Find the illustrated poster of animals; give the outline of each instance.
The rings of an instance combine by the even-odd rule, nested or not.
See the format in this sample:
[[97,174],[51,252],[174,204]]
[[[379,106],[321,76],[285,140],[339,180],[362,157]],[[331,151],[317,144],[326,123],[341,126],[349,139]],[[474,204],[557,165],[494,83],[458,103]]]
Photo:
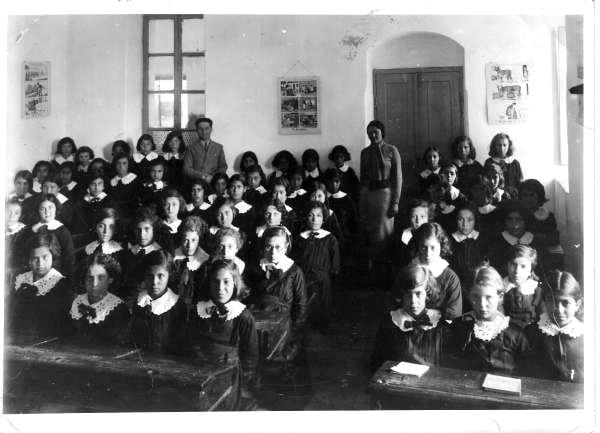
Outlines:
[[487,102],[488,124],[506,124],[519,123],[525,121],[528,116],[530,88],[530,83],[531,65],[522,63],[515,64],[486,63]]
[[27,119],[43,117],[50,115],[50,62],[26,62],[23,63],[23,102],[22,117]]
[[278,78],[279,87],[278,91],[279,95],[279,133],[288,135],[291,134],[320,134],[321,130],[320,111],[320,93],[318,77],[300,77],[296,78]]

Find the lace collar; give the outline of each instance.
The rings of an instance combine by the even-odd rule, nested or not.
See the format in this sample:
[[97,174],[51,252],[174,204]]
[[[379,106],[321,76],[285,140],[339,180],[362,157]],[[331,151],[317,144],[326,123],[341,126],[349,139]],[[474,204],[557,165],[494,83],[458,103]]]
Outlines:
[[483,206],[479,207],[478,208],[478,212],[483,215],[486,215],[496,210],[497,207],[494,205],[490,203]]
[[[391,319],[394,324],[403,332],[410,332],[414,330],[412,327],[408,328],[405,325],[406,322],[413,322],[415,319],[408,313],[401,308],[390,312]],[[441,314],[439,310],[431,309],[424,309],[432,324],[427,326],[423,325],[419,325],[419,329],[428,330],[432,329],[436,327],[441,317]]]
[[[124,302],[118,297],[112,293],[108,293],[100,300],[90,305],[87,293],[85,293],[77,296],[74,300],[71,306],[70,315],[74,320],[78,320],[84,316],[90,324],[97,324],[105,320],[105,319],[112,311],[115,307]],[[83,305],[92,309],[93,309],[93,313],[85,316],[80,310],[80,305]]]
[[543,312],[540,316],[538,323],[538,327],[542,333],[551,336],[555,336],[559,334],[563,334],[575,339],[583,335],[584,331],[584,324],[575,317],[568,324],[563,327],[559,327],[550,317],[547,312]]
[[321,239],[329,235],[330,233],[329,231],[322,229],[318,229],[320,230],[307,230],[300,233],[300,236],[305,239],[308,239],[310,235],[314,233],[316,238]]
[[154,187],[157,190],[161,190],[165,188],[166,186],[166,182],[159,180],[160,181],[156,181],[146,182],[144,185],[145,187],[150,188]]
[[209,259],[209,255],[199,246],[193,256],[186,256],[182,251],[181,247],[177,248],[174,253],[173,261],[188,259],[187,265],[187,269],[191,271],[195,271],[200,268],[201,265]]
[[315,170],[309,171],[311,172],[305,170],[304,172],[305,174],[305,178],[307,179],[312,178],[314,179],[319,177],[320,175],[319,169],[317,168],[313,169]]
[[468,158],[467,160],[463,162],[462,160],[458,159],[454,159],[453,161],[454,163],[457,167],[458,168],[462,167],[464,165],[471,165],[475,162],[472,158]]
[[[102,244],[102,248],[101,250],[103,254],[113,254],[123,249],[121,245],[117,241],[110,241]],[[86,245],[85,250],[86,255],[92,255],[96,249],[100,244],[100,242],[96,240]]]
[[33,281],[33,275],[32,271],[31,271],[18,275],[15,280],[15,290],[18,291],[24,283],[25,284],[32,285],[36,287],[38,291],[36,296],[44,296],[53,289],[60,280],[64,278],[64,277],[60,272],[53,268],[51,268],[49,272],[44,276],[36,281]]
[[181,160],[183,159],[183,155],[180,153],[177,154],[170,152],[166,153],[162,156],[167,160]]
[[17,222],[15,223],[7,226],[6,229],[6,234],[7,236],[16,234],[17,233],[22,230],[25,226],[25,224],[21,222]]
[[479,236],[479,232],[476,230],[474,230],[467,235],[465,235],[458,231],[454,232],[452,235],[455,240],[460,243],[467,239],[470,239],[477,240]]
[[[211,226],[209,229],[209,231],[211,235],[215,235],[221,228],[222,227],[216,226]],[[236,231],[240,231],[239,227],[233,226],[235,225],[231,225],[228,227],[226,228],[232,229]]]
[[178,219],[173,222],[170,223],[165,220],[163,221],[166,227],[167,226],[168,227],[171,234],[176,234],[182,222],[182,220]]
[[93,201],[96,202],[104,200],[107,196],[107,193],[103,192],[100,192],[96,197],[92,197],[90,194],[86,194],[86,195],[84,198],[85,201],[89,203]]
[[533,214],[535,218],[539,221],[545,221],[550,215],[550,211],[543,207],[539,207]]
[[47,226],[47,229],[51,231],[57,230],[59,228],[64,225],[61,222],[55,219],[56,220],[53,220],[48,223],[39,222],[33,225],[31,230],[36,234],[43,225]]
[[42,185],[39,181],[37,177],[34,177],[32,181],[32,190],[37,193],[41,193],[42,191]]
[[87,173],[89,168],[91,164],[91,162],[86,166],[84,166],[80,164],[77,165],[77,171],[81,171],[82,172]]
[[349,167],[347,163],[345,161],[342,166],[336,168],[343,173],[346,173],[348,171]]
[[60,193],[55,194],[56,199],[58,200],[61,205],[62,205],[67,201],[70,199],[64,195],[63,194],[59,192]]
[[293,208],[290,206],[286,204],[284,204],[285,208],[288,213],[293,211]]
[[510,281],[508,276],[503,279],[506,294],[509,291],[514,288],[519,290],[522,295],[533,295],[538,287],[539,285],[538,281],[531,278],[527,280],[520,286]]
[[[203,210],[209,209],[211,207],[209,203],[205,202],[201,202],[203,203],[198,207],[198,209]],[[195,209],[195,205],[192,203],[190,203],[186,205],[186,210],[189,212],[193,211]]]
[[79,184],[75,181],[71,181],[70,183],[65,186],[69,192],[70,191],[71,191]]
[[498,313],[496,317],[491,321],[476,320],[473,325],[474,336],[478,339],[484,341],[490,341],[497,336],[509,326],[510,317],[502,314]]
[[288,198],[291,199],[302,196],[308,192],[305,189],[301,188],[300,188],[296,190],[292,192],[291,192]]
[[239,211],[239,214],[243,214],[247,213],[251,208],[252,210],[252,205],[251,205],[246,202],[242,200],[233,206]]
[[413,236],[413,229],[410,227],[409,227],[402,232],[401,239],[402,243],[403,243],[406,245],[408,245]]
[[418,264],[428,269],[432,274],[435,278],[439,277],[444,270],[449,266],[449,263],[444,259],[440,257],[430,264],[425,264],[420,261],[418,257],[416,257],[411,261],[415,264]]
[[510,164],[516,159],[512,156],[508,156],[503,158],[499,157],[491,157],[492,161],[498,164],[503,164],[501,163]]
[[142,291],[138,296],[137,301],[137,305],[143,308],[149,305],[151,306],[151,312],[155,315],[161,315],[171,309],[175,305],[179,298],[179,296],[173,292],[170,288],[167,288],[166,292],[158,298],[154,299],[149,295],[147,291]]
[[259,192],[261,195],[266,193],[267,191],[265,187],[261,185],[259,185],[256,189],[255,187],[255,191]]
[[[209,203],[214,203],[214,202],[217,198],[217,194],[213,193],[207,197]],[[222,196],[220,197],[224,198],[228,198],[229,196],[227,192],[224,192]]]
[[331,195],[331,197],[335,199],[339,199],[347,196],[348,195],[344,192],[340,190],[339,191]]
[[449,189],[449,194],[452,201],[456,200],[459,196],[460,194],[460,190],[456,187],[452,185]]
[[261,269],[265,272],[267,272],[271,269],[278,269],[283,272],[287,272],[291,267],[295,261],[287,256],[283,256],[283,258],[277,263],[273,263],[264,258],[260,260],[259,265]]
[[[231,300],[222,306],[226,309],[226,314],[223,316],[218,316],[225,319],[225,321],[229,321],[234,319],[242,313],[246,307],[243,303],[235,300]],[[202,301],[198,302],[196,306],[196,310],[198,315],[201,319],[207,319],[211,318],[214,314],[218,314],[217,307],[211,299],[207,301]]]
[[[147,254],[153,251],[158,251],[162,249],[162,248],[157,242],[153,242],[153,243],[145,247],[143,247],[145,252],[145,254]],[[136,244],[137,245],[128,244],[128,249],[136,256],[142,247],[141,246]]]
[[497,201],[501,201],[503,196],[505,192],[503,189],[499,188],[497,188],[493,195],[493,198],[497,200]]
[[122,177],[117,176],[119,175],[113,177],[110,182],[113,187],[117,186],[117,185],[119,181],[120,180],[122,184],[127,185],[134,181],[137,177],[138,176],[134,173],[129,173]]
[[456,206],[447,204],[445,201],[441,201],[439,205],[440,210],[443,215],[447,215],[453,212],[456,208]]
[[150,162],[151,161],[155,159],[159,156],[155,151],[152,151],[146,155],[141,154],[143,153],[138,152],[134,153],[132,157],[135,162],[138,163],[145,159]]
[[439,174],[441,167],[438,167],[434,170],[426,169],[420,172],[420,176],[424,179],[426,179],[432,174]]
[[519,238],[516,237],[510,234],[506,231],[503,231],[501,234],[505,241],[511,245],[530,245],[534,238],[533,234],[527,231]]
[[74,162],[74,154],[71,154],[69,157],[65,158],[62,154],[58,153],[56,153],[53,158],[56,163],[60,165],[67,161],[72,162]]

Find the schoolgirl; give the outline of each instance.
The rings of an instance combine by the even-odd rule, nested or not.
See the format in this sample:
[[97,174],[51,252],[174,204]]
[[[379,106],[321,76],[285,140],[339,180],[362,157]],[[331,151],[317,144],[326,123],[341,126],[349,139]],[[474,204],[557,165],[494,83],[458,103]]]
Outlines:
[[435,146],[430,146],[423,152],[422,163],[424,169],[420,172],[418,176],[419,180],[419,184],[421,187],[421,191],[424,191],[425,189],[423,185],[425,180],[432,174],[440,174],[441,169],[440,160],[440,153],[439,149]]
[[274,185],[274,181],[282,177],[287,177],[290,171],[294,169],[298,164],[295,158],[290,152],[286,150],[282,150],[277,153],[273,158],[272,165],[275,170],[268,175],[267,181],[268,189],[272,189]]
[[117,140],[113,142],[111,149],[111,155],[113,159],[113,163],[114,161],[114,157],[117,155],[121,154],[125,154],[129,159],[131,156],[131,148],[128,142],[127,142],[123,140]]
[[247,151],[242,154],[240,161],[240,173],[245,176],[249,183],[248,177],[251,167],[253,170],[257,170],[260,176],[260,180],[258,184],[254,188],[259,185],[266,186],[266,177],[262,168],[258,160],[256,153],[252,151]]
[[82,146],[77,149],[75,156],[76,170],[73,176],[73,179],[80,184],[85,182],[90,165],[95,156],[93,151],[90,147],[86,146]]
[[243,253],[243,258],[253,264],[257,263],[262,254],[262,238],[264,233],[269,227],[280,226],[284,227],[288,232],[291,237],[291,231],[286,227],[282,225],[282,221],[286,218],[287,212],[285,205],[284,206],[273,200],[271,200],[263,207],[262,224],[257,226],[255,230],[249,234]]
[[89,166],[88,173],[88,179],[91,177],[97,177],[108,178],[108,174],[109,168],[108,162],[102,158],[98,157],[92,160]]
[[212,205],[217,199],[224,198],[228,198],[227,187],[229,181],[229,177],[224,173],[216,173],[212,178],[210,182],[211,187],[213,192],[207,198],[208,202]]
[[287,213],[287,215],[282,215],[282,224],[287,227],[290,231],[294,232],[297,221],[297,214],[294,208],[286,203],[288,197],[289,183],[285,177],[280,177],[273,181],[271,189],[271,199],[278,205],[284,206]]
[[453,160],[453,162],[457,168],[457,187],[461,190],[466,190],[473,179],[482,174],[483,168],[481,164],[476,160],[476,151],[471,139],[467,136],[458,136],[453,141],[451,145],[451,153]]
[[308,191],[313,189],[313,184],[316,182],[322,182],[321,176],[321,172],[319,164],[319,156],[318,152],[314,149],[308,149],[303,152],[302,157],[302,164],[304,171],[304,181],[303,188]]
[[105,184],[104,177],[96,175],[90,175],[86,184],[87,186],[87,193],[79,203],[77,207],[77,212],[82,220],[85,222],[86,228],[85,232],[88,233],[93,230],[97,221],[99,220],[101,212],[103,208],[114,208],[115,204],[110,196],[105,191]]
[[514,198],[518,198],[518,185],[523,179],[523,175],[519,161],[514,156],[514,145],[508,134],[502,133],[498,133],[492,139],[490,145],[489,154],[490,158],[485,161],[484,168],[493,163],[499,164],[503,172],[504,176],[505,186],[508,193]]
[[439,223],[446,232],[452,232],[455,230],[456,212],[456,205],[451,202],[449,189],[440,175],[432,173],[422,183],[422,187],[424,188],[423,195],[430,204],[433,209],[434,221]]
[[30,191],[33,179],[32,173],[27,170],[19,170],[15,175],[13,179],[14,191],[9,194],[7,198],[16,200],[20,203],[22,203],[29,198],[33,196]]
[[[209,227],[207,238],[207,244],[210,250],[211,251],[215,251],[217,247],[217,235],[220,229],[229,228],[240,232],[240,228],[234,225],[233,222],[237,212],[235,206],[232,201],[228,199],[220,200],[213,207],[215,213],[213,217],[217,224]],[[241,234],[245,239],[246,235]]]
[[185,202],[182,196],[174,189],[170,189],[165,191],[161,197],[161,206],[163,217],[162,226],[162,230],[165,234],[163,241],[163,247],[172,254],[176,246],[180,244],[180,236],[179,229],[182,223],[180,216],[185,206]]
[[266,185],[266,180],[263,180],[265,177],[261,167],[258,165],[250,165],[245,170],[245,175],[247,183],[247,187],[243,197],[243,200],[255,207],[259,208],[264,204],[265,198],[268,195],[267,190],[264,185]]
[[167,178],[168,183],[179,191],[183,184],[183,156],[185,153],[187,147],[182,135],[181,131],[171,131],[167,136],[162,147],[163,157],[166,161],[168,177]]
[[[344,243],[344,238],[341,226],[338,217],[328,205],[328,193],[325,184],[319,181],[316,181],[312,183],[313,189],[310,194],[310,201],[302,210],[304,216],[306,216],[308,210],[307,208],[312,201],[317,201],[325,205],[326,211],[323,217],[324,217],[323,228],[331,233],[335,236],[339,243]],[[306,219],[298,224],[298,231],[306,230]]]
[[18,255],[19,251],[15,247],[19,244],[19,240],[23,230],[27,226],[21,221],[22,206],[20,202],[14,198],[5,202],[5,260],[7,273],[10,281],[10,277],[14,272],[18,271],[20,261]]
[[142,134],[139,138],[136,144],[136,151],[132,156],[133,164],[131,168],[131,171],[137,174],[144,182],[152,180],[150,174],[151,162],[161,158],[156,151],[156,147],[153,138],[150,134]]
[[432,221],[431,215],[433,212],[430,203],[424,200],[416,198],[414,198],[408,202],[408,227],[401,231],[397,238],[395,252],[395,267],[398,269],[402,268],[412,260],[409,244],[416,230],[424,224],[428,222]]
[[190,200],[185,207],[185,217],[192,216],[199,216],[206,224],[210,224],[212,220],[211,215],[210,204],[204,200],[208,190],[208,184],[202,179],[197,179],[189,182],[190,188]]
[[53,173],[53,167],[51,163],[45,160],[36,162],[32,170],[33,177],[32,182],[32,192],[35,194],[41,194],[42,185],[45,180]]
[[290,171],[289,176],[289,192],[288,196],[287,201],[292,208],[297,210],[303,209],[310,199],[310,195],[307,194],[307,190],[303,187],[304,183],[304,169],[299,166]]
[[119,153],[114,155],[112,163],[112,167],[115,174],[110,180],[108,187],[108,192],[113,200],[117,209],[127,219],[131,218],[139,201],[141,184],[140,179],[136,174],[130,171],[130,161],[129,156],[125,153]]
[[72,179],[75,171],[75,164],[67,160],[58,167],[59,192],[74,202],[81,200],[85,194],[85,187],[81,184]]
[[[324,176],[325,184],[329,195],[328,199],[330,208],[336,216],[340,224],[345,244],[354,240],[358,234],[358,213],[355,203],[349,194],[340,189],[342,184],[341,171],[331,168],[325,171]],[[347,245],[341,248],[346,249]]]
[[[46,178],[42,185],[42,194],[35,199],[39,206],[40,197],[47,194],[51,194],[56,197],[61,206],[60,212],[57,214],[57,218],[67,226],[72,233],[77,232],[76,229],[80,227],[82,222],[77,220],[75,217],[76,207],[75,203],[66,196],[59,192],[59,184],[58,175],[52,174]],[[26,221],[31,224],[36,221],[35,216],[33,219],[29,216]]]
[[492,187],[493,192],[492,197],[492,204],[497,205],[504,200],[511,200],[511,195],[504,189],[505,187],[504,175],[500,165],[495,163],[490,163],[485,166],[483,173],[484,178],[488,179]]
[[140,198],[142,206],[160,206],[161,197],[168,187],[168,184],[165,180],[166,176],[165,169],[165,162],[163,158],[159,157],[160,158],[155,158],[144,164],[148,167],[147,174],[149,180],[143,183],[140,189]]
[[119,241],[120,237],[120,221],[116,210],[112,208],[102,208],[97,215],[97,220],[95,226],[94,240],[87,244],[84,248],[85,256],[93,256],[101,254],[111,256],[119,263],[124,263],[126,252]]
[[474,178],[468,189],[468,196],[476,207],[479,230],[487,236],[493,238],[494,234],[498,232],[502,226],[500,209],[492,203],[493,199],[493,187],[490,181],[482,176],[477,177],[479,178]]
[[353,168],[349,166],[348,162],[351,160],[351,155],[345,146],[341,145],[335,145],[329,155],[329,160],[333,162],[334,166],[339,172],[341,184],[339,189],[350,195],[351,199],[357,204],[360,190],[360,182]]
[[230,177],[228,184],[228,194],[235,207],[237,210],[236,215],[234,218],[233,224],[241,229],[245,233],[253,233],[257,224],[257,218],[256,209],[250,204],[246,202],[243,198],[246,191],[246,185],[245,178],[240,174],[235,174]]
[[70,137],[63,137],[58,141],[57,146],[56,153],[53,155],[52,162],[55,171],[58,171],[58,169],[63,163],[68,161],[73,163],[75,160],[75,154],[77,150],[74,140]]
[[230,260],[235,263],[240,274],[243,276],[246,269],[246,265],[244,261],[238,257],[238,254],[244,245],[244,239],[239,231],[232,228],[220,228],[216,235],[214,242],[215,245],[212,256],[215,258]]

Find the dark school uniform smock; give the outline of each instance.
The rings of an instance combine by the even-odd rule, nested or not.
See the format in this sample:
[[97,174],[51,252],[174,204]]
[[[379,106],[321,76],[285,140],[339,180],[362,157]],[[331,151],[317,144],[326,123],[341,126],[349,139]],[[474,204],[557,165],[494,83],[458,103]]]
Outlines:
[[441,170],[441,166],[438,166],[436,169],[432,170],[428,168],[425,169],[421,171],[417,174],[417,182],[419,187],[419,191],[423,194],[427,192],[426,190],[426,186],[427,180],[432,174],[440,175]]
[[71,154],[66,158],[61,154],[56,152],[52,158],[51,163],[55,172],[59,171],[62,164],[66,162],[70,162],[74,163],[75,161],[75,154]]
[[503,311],[505,315],[509,316],[514,323],[524,329],[529,324],[537,322],[542,309],[542,290],[538,281],[531,278],[529,279],[519,287],[515,284],[510,282],[507,276],[504,281],[505,292],[503,298]]
[[267,195],[267,191],[265,187],[260,185],[256,188],[249,188],[244,192],[243,199],[244,201],[257,208],[262,208],[266,200]]
[[127,252],[122,246],[119,242],[112,240],[108,242],[102,243],[96,240],[87,244],[84,248],[84,254],[88,257],[97,254],[104,254],[112,256],[121,266],[125,263]]
[[439,223],[446,233],[451,233],[455,231],[457,227],[457,209],[455,205],[446,201],[442,201],[436,206],[436,211],[435,222]]
[[[142,182],[149,181],[150,179],[149,174],[151,162],[159,158],[164,161],[164,160],[156,151],[152,151],[145,155],[139,152],[135,152],[132,156],[131,165],[131,171],[139,177]],[[165,166],[166,168],[166,161]]]
[[108,187],[108,191],[114,202],[116,209],[123,218],[128,219],[132,218],[139,202],[141,181],[139,176],[134,173],[129,173],[123,177],[115,176],[110,180]]
[[399,235],[396,235],[394,246],[394,264],[397,269],[399,269],[407,265],[413,258],[411,250],[409,244],[413,236],[414,231],[411,226],[402,231]]
[[294,209],[296,209],[301,212],[303,210],[310,200],[310,194],[308,194],[307,190],[303,188],[300,188],[292,192],[287,196],[286,202]]
[[67,184],[60,187],[59,192],[74,202],[76,202],[80,200],[84,197],[85,193],[85,187],[81,184],[73,180]]
[[[338,219],[344,241],[343,242],[345,244],[352,241],[358,234],[358,214],[355,203],[352,199],[350,195],[341,190],[329,196],[329,204],[333,213]],[[342,242],[339,238],[340,242],[341,245]]]
[[252,233],[255,229],[257,224],[257,217],[256,210],[253,206],[246,202],[242,200],[233,206],[237,209],[237,214],[235,215],[232,224],[239,227],[242,232],[246,234]]
[[440,292],[439,296],[439,300],[436,305],[430,307],[440,310],[444,319],[448,320],[452,320],[462,315],[462,292],[461,283],[455,272],[449,267],[449,263],[445,260],[441,258],[434,263],[429,265],[422,264],[417,257],[412,260],[413,263],[421,265],[429,269],[438,282]]
[[135,245],[128,244],[128,247],[126,251],[123,255],[122,270],[122,279],[123,283],[120,285],[119,289],[115,294],[127,302],[132,301],[131,296],[137,293],[140,288],[143,281],[143,270],[141,265],[144,257],[146,255],[153,251],[158,251],[163,249],[157,242],[153,242],[153,243],[144,247],[137,244]]
[[466,190],[470,184],[471,180],[475,178],[483,173],[483,166],[477,161],[469,158],[466,162],[456,159],[452,160],[457,167],[457,187],[462,190]]
[[102,213],[102,209],[107,208],[114,208],[115,204],[111,197],[105,192],[101,192],[98,196],[94,197],[88,194],[77,205],[77,212],[81,220],[83,220],[85,224],[85,232],[90,232],[95,230],[95,225],[99,220]]
[[554,380],[584,382],[584,324],[576,318],[562,328],[558,326],[547,313],[542,313],[537,323],[529,325],[525,330],[532,347],[532,356],[529,365],[531,369],[530,374],[536,376]]
[[346,163],[345,163],[340,167],[336,167],[340,175],[341,180],[340,185],[340,189],[350,195],[351,198],[355,204],[358,204],[360,189],[360,182],[357,175],[353,168]]
[[507,191],[506,190],[501,188],[497,188],[494,192],[492,196],[492,203],[493,205],[497,205],[506,200],[511,200],[512,198],[511,194]]
[[130,314],[126,304],[118,297],[111,293],[107,293],[102,299],[94,303],[90,303],[87,292],[79,295],[74,299],[69,312],[71,332],[72,338],[83,343],[93,343],[113,345],[124,345],[129,344],[129,336]]
[[181,353],[184,335],[185,305],[171,289],[167,289],[159,298],[153,300],[146,291],[141,291],[133,308],[133,316],[131,332],[133,342],[136,347],[148,350],[165,353]]
[[383,319],[376,334],[375,347],[371,359],[371,370],[375,371],[386,361],[402,361],[432,366],[439,366],[444,364],[448,350],[447,345],[451,343],[450,329],[447,323],[441,319],[440,311],[425,309],[418,319],[412,316],[401,308],[387,312]]
[[20,238],[23,234],[26,226],[23,222],[16,222],[15,224],[7,225],[5,233],[5,260],[7,276],[7,281],[12,281],[12,278],[16,275],[15,273],[26,270],[23,268],[24,264],[21,255],[23,253],[18,247],[21,243]]
[[455,231],[450,237],[452,244],[452,255],[449,260],[451,267],[459,277],[461,283],[463,298],[463,312],[471,311],[471,305],[469,300],[468,293],[473,282],[475,270],[488,258],[489,241],[478,231],[474,230],[468,235]]
[[172,254],[173,254],[177,246],[180,245],[180,236],[179,229],[183,221],[179,219],[174,220],[176,221],[170,222],[163,220],[158,229],[157,236],[157,240],[165,250]]
[[507,265],[511,251],[511,248],[516,245],[526,245],[536,250],[538,254],[538,264],[536,269],[543,269],[545,248],[535,237],[531,232],[527,231],[519,238],[516,237],[510,234],[505,230],[493,239],[490,248],[490,261],[492,266],[503,276],[507,276]]
[[167,190],[168,186],[167,182],[161,181],[149,181],[142,184],[139,191],[139,206],[155,206],[158,210],[161,205],[161,198],[163,193]]
[[518,188],[519,184],[523,179],[522,169],[518,160],[511,156],[512,157],[500,158],[495,158],[491,157],[486,160],[484,164],[484,169],[494,163],[500,165],[503,172],[505,184],[505,188],[513,198],[518,199]]
[[312,191],[316,182],[322,182],[322,174],[319,168],[315,168],[314,170],[310,172],[304,169],[304,181],[301,187],[307,191]]
[[189,321],[193,315],[192,311],[194,304],[198,299],[199,290],[204,278],[205,270],[202,266],[209,260],[209,256],[199,245],[193,256],[187,256],[183,253],[181,248],[177,248],[174,253],[172,270],[170,277],[169,285],[175,293],[179,295],[186,308],[186,321]]
[[532,232],[539,243],[545,246],[545,255],[546,265],[548,269],[564,269],[564,251],[560,243],[560,238],[556,220],[554,214],[543,207],[540,207],[527,217],[526,224],[528,231]]
[[206,202],[202,202],[198,207],[192,203],[188,203],[185,207],[184,212],[184,219],[190,216],[197,216],[201,218],[207,225],[211,224],[211,207],[210,203]]
[[500,219],[501,215],[498,209],[494,204],[488,204],[477,208],[477,212],[478,228],[484,235],[490,238],[496,233],[500,230],[501,223]]
[[452,322],[451,327],[454,343],[454,361],[457,367],[468,370],[488,371],[512,374],[522,374],[525,370],[525,362],[530,349],[529,343],[523,331],[511,321],[509,317],[499,313],[493,321],[478,321],[473,314],[469,313]]
[[[19,251],[25,252],[29,241],[35,234],[45,230],[50,234],[54,234],[61,248],[60,257],[55,257],[53,266],[65,276],[70,278],[73,274],[75,263],[75,255],[73,241],[71,233],[67,227],[61,221],[54,220],[47,224],[39,222],[29,227],[23,229],[22,235],[19,239]],[[24,267],[28,259],[27,254],[23,254],[20,261]]]
[[181,192],[184,184],[183,178],[183,154],[165,153],[163,156],[166,162],[167,174],[167,178],[169,185]]

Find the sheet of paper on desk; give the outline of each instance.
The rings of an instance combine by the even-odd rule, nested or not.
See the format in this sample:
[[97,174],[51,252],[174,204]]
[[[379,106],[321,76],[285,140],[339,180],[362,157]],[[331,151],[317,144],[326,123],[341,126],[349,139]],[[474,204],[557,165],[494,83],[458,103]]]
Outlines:
[[495,375],[487,374],[482,385],[485,390],[497,391],[498,392],[515,395],[521,395],[521,379]]
[[392,371],[398,373],[407,375],[411,375],[415,376],[420,377],[429,370],[429,366],[419,364],[404,362],[400,362],[400,363],[390,368]]

